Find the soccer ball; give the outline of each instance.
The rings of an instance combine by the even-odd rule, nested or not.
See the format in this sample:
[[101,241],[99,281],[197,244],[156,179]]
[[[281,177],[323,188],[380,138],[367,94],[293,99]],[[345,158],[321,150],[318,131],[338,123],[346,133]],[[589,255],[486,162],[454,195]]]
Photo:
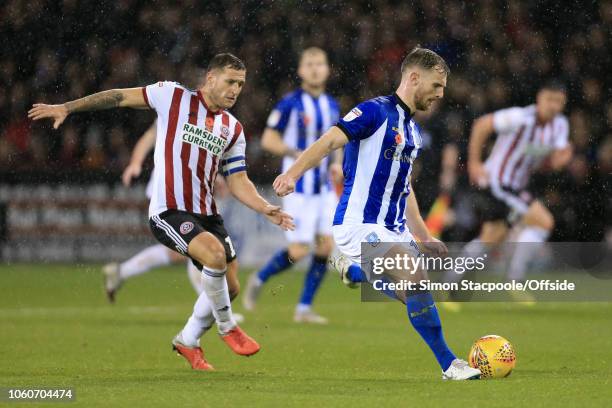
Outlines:
[[516,363],[516,355],[513,347],[511,343],[503,337],[496,335],[487,335],[477,340],[473,345],[470,351],[468,358],[469,365],[480,370],[482,374],[480,378],[500,378],[507,377],[512,371]]

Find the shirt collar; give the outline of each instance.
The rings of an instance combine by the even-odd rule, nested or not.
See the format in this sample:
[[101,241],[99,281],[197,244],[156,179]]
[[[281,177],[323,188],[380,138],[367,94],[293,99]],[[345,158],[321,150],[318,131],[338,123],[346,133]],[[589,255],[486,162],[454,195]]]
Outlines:
[[202,94],[200,90],[197,90],[197,94],[199,99],[203,105],[206,109],[208,111],[215,115],[219,114],[223,111],[220,109],[219,109],[215,111],[209,108],[204,99]]
[[409,117],[411,118],[414,114],[411,110],[402,100],[397,94],[398,93],[394,93],[393,95],[397,104],[403,109],[408,116]]

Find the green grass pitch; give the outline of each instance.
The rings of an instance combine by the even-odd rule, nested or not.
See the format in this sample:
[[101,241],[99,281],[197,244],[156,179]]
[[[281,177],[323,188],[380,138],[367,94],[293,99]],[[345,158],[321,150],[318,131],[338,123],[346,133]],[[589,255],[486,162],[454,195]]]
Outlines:
[[[304,274],[290,272],[271,280],[263,293],[257,314],[246,314],[245,330],[260,342],[263,351],[250,358],[235,356],[211,331],[201,340],[207,356],[218,371],[211,373],[193,372],[184,360],[171,352],[170,341],[190,313],[195,297],[182,266],[161,269],[128,282],[119,294],[117,304],[108,305],[102,291],[99,267],[89,265],[1,265],[0,270],[0,386],[75,387],[77,400],[68,406],[98,407],[315,406],[408,406],[412,407],[549,406],[609,406],[612,399],[612,303],[549,303],[527,308],[514,304],[467,304],[459,314],[440,311],[447,340],[453,351],[464,359],[474,339],[486,334],[499,334],[511,340],[518,353],[517,367],[509,378],[497,380],[444,383],[434,357],[411,327],[400,303],[360,303],[359,292],[347,289],[330,272],[316,300],[316,309],[332,321],[328,326],[305,326],[292,323],[292,313]],[[33,406],[28,403],[4,403],[8,406]],[[249,271],[241,271],[243,283]],[[234,310],[243,311],[238,300]]]

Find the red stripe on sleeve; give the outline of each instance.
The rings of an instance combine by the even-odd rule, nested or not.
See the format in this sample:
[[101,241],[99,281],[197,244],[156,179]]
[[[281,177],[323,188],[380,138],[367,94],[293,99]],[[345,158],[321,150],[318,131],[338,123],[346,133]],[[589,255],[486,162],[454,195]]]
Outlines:
[[149,108],[153,109],[154,108],[150,105],[146,90],[146,87],[142,87],[143,98],[145,102]]
[[181,99],[184,91],[180,88],[175,88],[172,99],[169,111],[169,116],[164,148],[165,176],[165,183],[166,187],[165,191],[166,199],[166,207],[169,209],[176,209],[177,207],[174,190],[174,174],[173,151],[173,146],[175,138]]
[[[183,142],[181,149],[182,181],[183,179],[183,193],[186,212],[193,212],[193,196],[192,185],[193,181],[192,172],[189,166],[191,151],[191,145]],[[196,95],[191,96],[188,118],[189,116],[188,122],[193,125],[197,125],[197,117],[199,106],[199,101]]]
[[[242,132],[242,126],[239,121],[236,121],[234,132],[232,139],[225,150],[225,151],[229,151],[238,139],[240,135]],[[228,115],[225,113],[224,111],[224,115]]]

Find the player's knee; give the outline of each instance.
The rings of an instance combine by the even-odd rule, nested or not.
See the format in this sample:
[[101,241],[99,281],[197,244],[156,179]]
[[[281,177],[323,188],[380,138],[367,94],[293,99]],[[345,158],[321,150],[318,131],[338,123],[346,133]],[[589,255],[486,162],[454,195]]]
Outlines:
[[226,258],[225,251],[223,247],[219,248],[221,249],[215,249],[211,251],[211,255],[210,266],[216,269],[226,269]]
[[304,258],[307,254],[308,254],[309,250],[308,246],[303,244],[293,244],[289,246],[288,251],[289,258],[290,258],[292,262],[297,262]]
[[330,256],[332,251],[333,246],[331,240],[327,239],[323,239],[318,242],[315,251],[315,255],[320,256],[318,257],[326,258]]

